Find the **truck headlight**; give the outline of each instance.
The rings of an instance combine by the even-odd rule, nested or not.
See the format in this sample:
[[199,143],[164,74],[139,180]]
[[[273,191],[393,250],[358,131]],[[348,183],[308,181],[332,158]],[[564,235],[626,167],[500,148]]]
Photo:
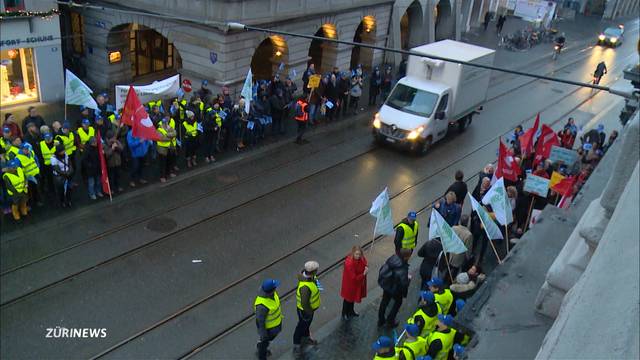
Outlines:
[[600,34],[598,37],[599,40],[601,41],[605,40],[606,36],[604,34]]
[[616,43],[618,39],[617,37],[611,37],[610,40],[611,43]]
[[380,129],[381,125],[381,122],[379,118],[379,113],[376,113],[374,116],[373,127],[377,129]]
[[417,139],[420,134],[424,131],[424,126],[421,126],[416,129],[412,131],[408,134],[407,139],[412,140],[413,140]]

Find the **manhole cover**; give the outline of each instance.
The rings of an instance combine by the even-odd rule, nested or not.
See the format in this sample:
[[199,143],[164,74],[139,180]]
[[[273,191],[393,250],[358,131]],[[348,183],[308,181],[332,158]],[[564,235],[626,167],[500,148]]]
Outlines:
[[158,232],[162,233],[169,232],[173,230],[177,227],[177,223],[173,219],[166,217],[156,217],[148,222],[145,227],[146,229],[154,232]]

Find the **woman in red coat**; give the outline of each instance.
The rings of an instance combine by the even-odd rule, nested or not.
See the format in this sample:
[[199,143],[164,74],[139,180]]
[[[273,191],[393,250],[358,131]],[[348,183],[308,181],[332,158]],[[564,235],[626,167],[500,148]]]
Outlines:
[[366,295],[367,288],[366,281],[366,275],[368,271],[367,262],[362,250],[359,246],[354,246],[345,260],[343,272],[341,292],[341,296],[344,300],[343,302],[342,315],[343,319],[347,320],[358,315],[354,310],[354,303],[359,303]]

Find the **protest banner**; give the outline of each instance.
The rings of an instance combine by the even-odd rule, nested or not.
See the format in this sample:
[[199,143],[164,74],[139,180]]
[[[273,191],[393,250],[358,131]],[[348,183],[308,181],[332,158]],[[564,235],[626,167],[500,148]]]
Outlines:
[[[159,99],[167,99],[175,97],[180,87],[179,75],[175,75],[163,80],[153,82],[152,84],[146,85],[132,86],[141,103],[145,104],[151,101],[155,101]],[[130,85],[115,85],[115,95],[116,109],[118,110],[122,109],[126,100]]]
[[576,151],[571,149],[568,149],[558,146],[553,145],[549,156],[549,160],[553,162],[562,162],[567,166],[571,166],[577,161],[578,155]]

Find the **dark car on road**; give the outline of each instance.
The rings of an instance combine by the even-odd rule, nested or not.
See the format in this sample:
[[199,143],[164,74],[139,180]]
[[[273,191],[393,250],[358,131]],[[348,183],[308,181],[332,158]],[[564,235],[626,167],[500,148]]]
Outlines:
[[610,46],[615,47],[619,46],[623,41],[624,27],[621,25],[617,27],[610,27],[605,29],[598,37],[598,45]]

